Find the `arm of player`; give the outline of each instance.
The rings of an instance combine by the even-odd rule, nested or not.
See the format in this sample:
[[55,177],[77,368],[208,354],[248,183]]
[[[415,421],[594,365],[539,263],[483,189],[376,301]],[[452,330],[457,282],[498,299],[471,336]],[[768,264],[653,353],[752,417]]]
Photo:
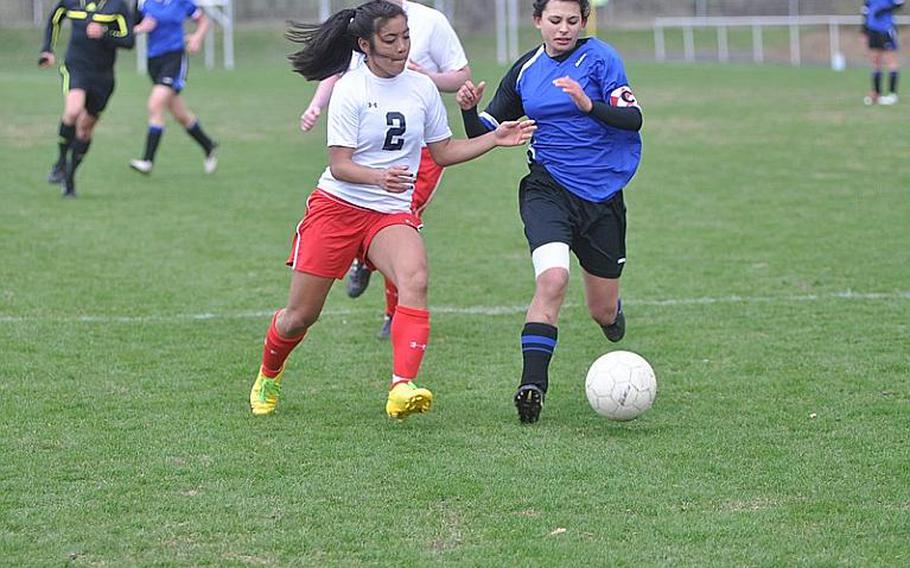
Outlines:
[[151,32],[157,25],[157,21],[154,17],[145,15],[146,16],[140,16],[139,21],[133,27],[133,31],[134,35]]
[[533,120],[526,120],[522,121],[507,121],[500,124],[495,131],[473,138],[455,140],[451,138],[427,144],[428,149],[433,158],[439,165],[444,167],[468,161],[481,155],[498,146],[516,146],[524,144],[530,140],[537,127]]
[[642,126],[642,114],[631,90],[627,87],[618,88],[611,95],[609,104],[603,101],[592,101],[584,91],[580,84],[570,77],[566,76],[553,81],[554,86],[560,89],[569,96],[581,111],[595,118],[604,124],[619,129],[633,131],[639,131]]
[[51,66],[55,63],[54,49],[59,38],[61,23],[66,15],[66,9],[63,4],[63,0],[60,0],[56,5],[49,15],[44,34],[44,39],[39,60],[39,67],[44,68]]
[[205,12],[200,9],[192,16],[196,26],[194,32],[187,37],[186,44],[187,51],[190,53],[196,53],[201,49],[202,43],[206,34],[210,28],[211,23]]
[[94,39],[98,39],[107,45],[125,49],[132,49],[135,45],[135,35],[131,23],[133,19],[130,12],[125,3],[121,3],[120,9],[104,19],[106,25],[101,26],[101,33],[100,37],[95,37],[97,34],[95,26],[98,25],[97,20],[89,24],[86,31],[88,36]]
[[328,104],[337,81],[341,78],[342,74],[337,74],[320,81],[309,105],[300,118],[300,127],[302,131],[308,132],[315,126],[322,111]]
[[408,62],[408,68],[426,75],[433,81],[439,91],[444,92],[456,92],[467,81],[471,80],[471,72],[470,67],[466,65],[461,69],[436,73],[428,71],[423,67],[413,62]]
[[482,82],[475,86],[469,79],[459,89],[456,94],[456,101],[461,110],[463,122],[466,134],[470,138],[475,138],[483,135],[490,131],[480,118],[477,111],[477,107],[482,99],[483,92],[485,88],[485,82]]
[[352,160],[354,149],[340,146],[329,146],[330,171],[336,179],[350,183],[377,186],[392,193],[401,193],[413,188],[415,180],[415,173],[410,172],[408,165],[399,165],[384,169],[367,167],[357,164]]

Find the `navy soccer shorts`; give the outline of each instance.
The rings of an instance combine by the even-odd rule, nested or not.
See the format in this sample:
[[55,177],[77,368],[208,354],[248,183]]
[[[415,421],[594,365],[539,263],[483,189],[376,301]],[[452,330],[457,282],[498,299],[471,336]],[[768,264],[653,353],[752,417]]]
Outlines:
[[148,63],[148,72],[153,84],[166,86],[178,93],[182,91],[185,86],[188,67],[188,61],[185,52],[181,50],[163,54],[155,57],[149,58]]
[[60,67],[63,83],[64,94],[71,90],[83,90],[86,94],[85,109],[91,115],[97,117],[106,107],[114,89],[115,84],[113,72],[108,73],[88,72],[64,65]]
[[593,275],[604,278],[620,278],[626,258],[625,236],[626,232],[626,211],[621,190],[602,202],[591,202],[576,196],[556,181],[544,167],[532,163],[529,174],[521,180],[519,188],[519,208],[531,252],[545,244],[555,242],[566,243],[574,253],[583,269]]
[[868,33],[868,45],[869,49],[892,51],[896,51],[898,48],[898,41],[896,32],[893,30],[886,32],[881,32],[869,30]]

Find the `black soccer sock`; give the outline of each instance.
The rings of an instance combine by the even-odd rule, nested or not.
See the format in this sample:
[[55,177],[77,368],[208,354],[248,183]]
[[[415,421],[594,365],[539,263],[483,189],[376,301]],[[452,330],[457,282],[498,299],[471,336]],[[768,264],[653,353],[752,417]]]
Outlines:
[[882,72],[880,71],[874,71],[872,75],[872,84],[874,93],[877,95],[881,94]]
[[548,367],[557,344],[557,327],[543,323],[530,322],[525,324],[521,336],[523,367],[521,385],[533,384],[538,385],[545,393],[548,387]]
[[899,71],[891,71],[889,74],[889,89],[890,93],[895,94],[897,93],[898,79]]
[[156,154],[159,143],[164,130],[164,126],[149,125],[148,130],[145,149],[144,157],[143,159],[147,161],[153,162]]
[[186,129],[188,134],[202,147],[207,157],[212,152],[215,147],[215,143],[207,136],[201,128],[198,120]]
[[65,166],[66,160],[67,152],[75,136],[75,125],[66,125],[65,123],[61,122],[59,126],[59,137],[58,141],[59,151],[59,156],[54,168],[61,168]]
[[76,137],[71,144],[71,155],[69,163],[67,165],[67,174],[72,176],[83,160],[91,144],[91,140],[84,140]]

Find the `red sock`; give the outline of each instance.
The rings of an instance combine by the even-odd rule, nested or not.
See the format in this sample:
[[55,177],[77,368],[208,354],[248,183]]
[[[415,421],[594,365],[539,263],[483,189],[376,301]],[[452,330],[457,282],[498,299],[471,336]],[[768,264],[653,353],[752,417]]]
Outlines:
[[428,342],[430,330],[429,314],[428,310],[398,305],[393,317],[391,327],[391,340],[393,351],[393,372],[396,382],[410,381],[417,376]]
[[386,315],[392,316],[395,312],[396,308],[398,305],[398,291],[395,285],[390,280],[386,279],[385,281]]
[[263,374],[269,378],[273,378],[279,374],[292,350],[303,340],[305,334],[299,336],[295,338],[285,338],[280,335],[276,327],[276,323],[279,312],[276,312],[272,320],[265,338],[261,368]]

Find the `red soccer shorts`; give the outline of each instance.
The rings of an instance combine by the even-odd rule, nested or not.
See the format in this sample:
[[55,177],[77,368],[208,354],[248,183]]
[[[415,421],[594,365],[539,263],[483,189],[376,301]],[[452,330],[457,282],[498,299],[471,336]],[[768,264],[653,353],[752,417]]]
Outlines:
[[297,227],[287,265],[298,271],[321,277],[340,279],[344,278],[354,258],[364,258],[375,235],[384,228],[395,225],[406,225],[418,230],[422,227],[418,216],[411,212],[395,213],[382,213],[353,205],[317,189],[308,197],[306,214]]
[[419,217],[431,201],[440,183],[444,168],[436,163],[433,159],[427,147],[423,147],[421,154],[421,158],[414,190],[412,195],[411,208]]

